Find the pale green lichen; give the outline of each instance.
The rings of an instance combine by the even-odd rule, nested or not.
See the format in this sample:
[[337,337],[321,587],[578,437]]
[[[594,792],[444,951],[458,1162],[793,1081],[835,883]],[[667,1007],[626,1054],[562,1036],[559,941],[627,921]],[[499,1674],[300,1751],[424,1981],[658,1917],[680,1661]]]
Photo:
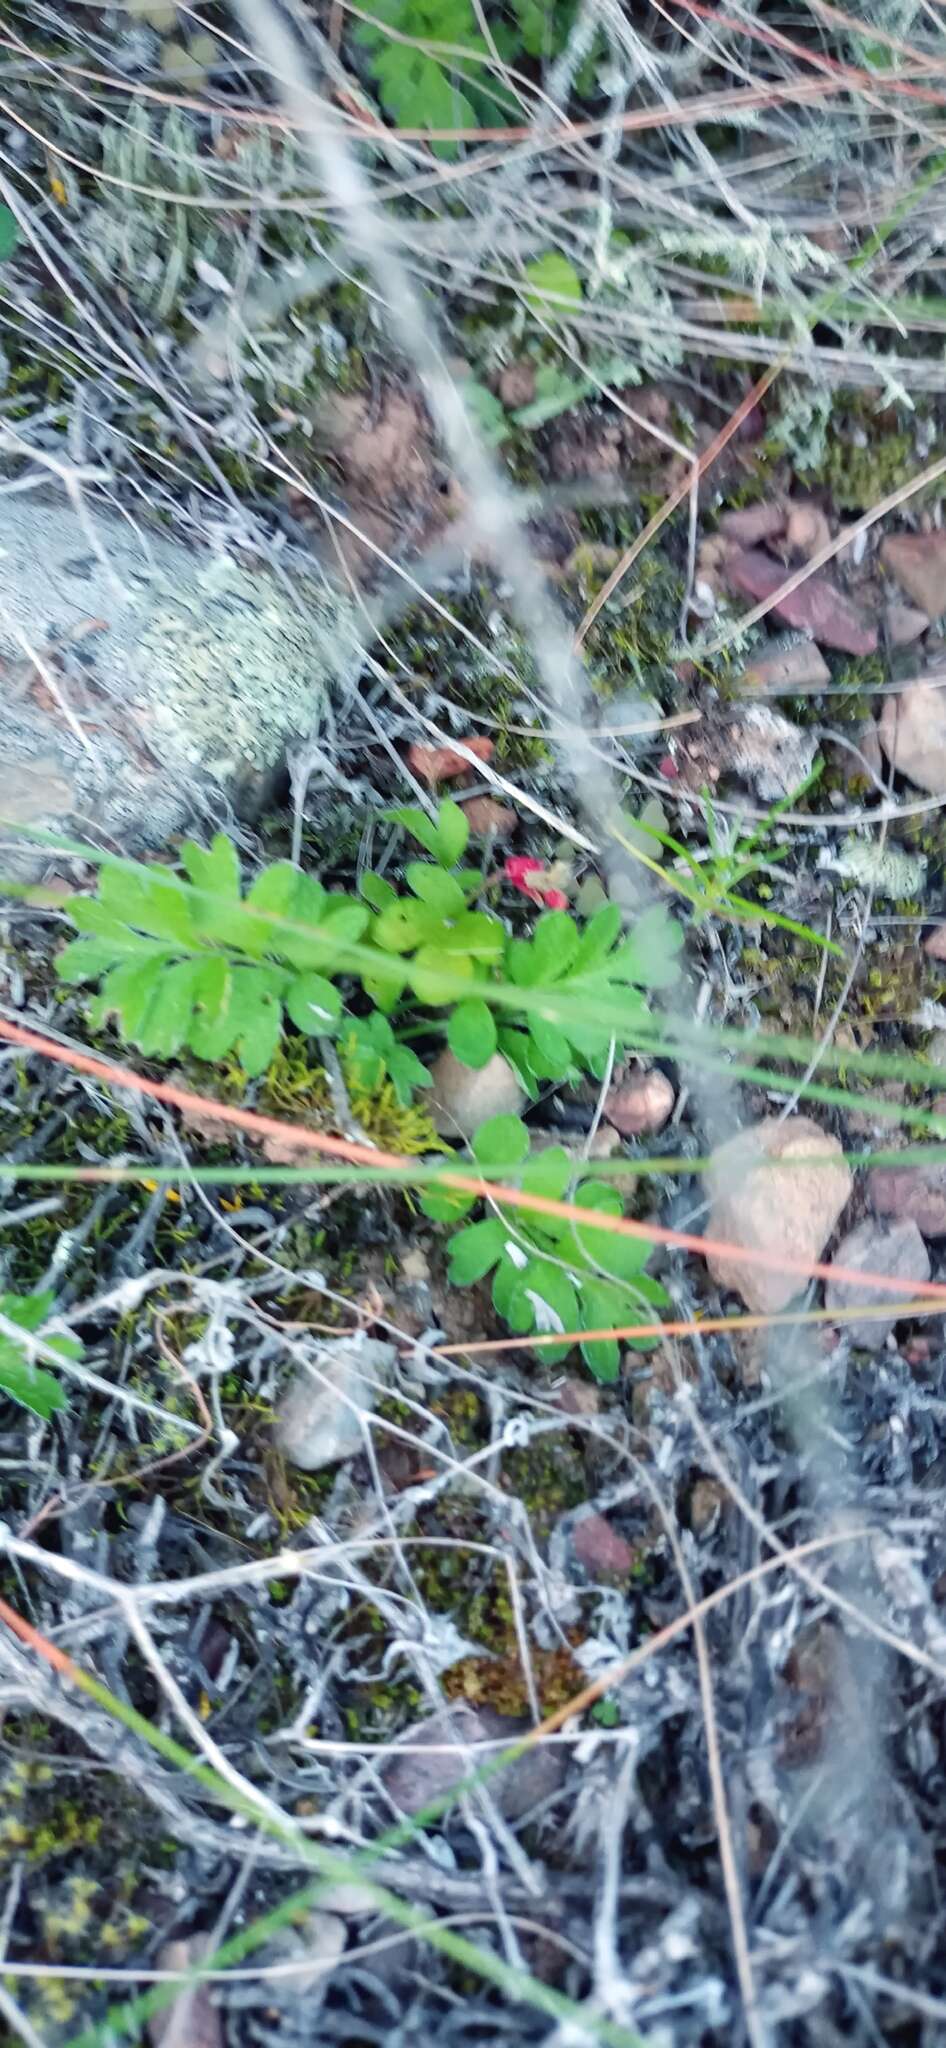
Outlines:
[[925,885],[927,866],[926,856],[909,853],[900,848],[871,839],[861,839],[852,836],[847,839],[835,853],[823,848],[818,864],[821,869],[836,873],[843,879],[871,888],[875,894],[889,898],[913,897],[921,893]]

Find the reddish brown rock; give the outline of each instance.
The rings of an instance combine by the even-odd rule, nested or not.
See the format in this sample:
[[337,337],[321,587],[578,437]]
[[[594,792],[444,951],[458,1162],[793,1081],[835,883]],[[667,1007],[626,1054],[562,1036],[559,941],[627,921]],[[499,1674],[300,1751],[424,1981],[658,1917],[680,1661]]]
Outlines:
[[829,543],[831,536],[827,517],[821,507],[809,500],[801,500],[789,504],[786,531],[786,545],[791,553],[810,559]]
[[918,787],[935,794],[946,793],[946,675],[944,671],[942,689],[925,680],[906,684],[900,692],[885,699],[879,725],[880,740],[886,756],[895,768]]
[[625,1137],[657,1132],[666,1124],[674,1105],[675,1092],[671,1082],[658,1068],[632,1075],[609,1091],[604,1101],[604,1116]]
[[946,532],[940,531],[928,534],[897,534],[886,537],[880,548],[880,559],[910,599],[932,620],[946,614]]
[[[705,1178],[711,1202],[706,1235],[760,1253],[810,1264],[818,1260],[850,1195],[852,1180],[838,1140],[806,1116],[794,1116],[782,1121],[773,1117],[740,1133],[713,1151]],[[707,1254],[708,1269],[722,1287],[739,1293],[750,1311],[775,1312],[783,1308],[805,1287],[804,1275],[744,1260],[736,1251]]]
[[414,773],[432,785],[471,773],[471,763],[466,754],[484,762],[488,761],[494,751],[495,741],[485,736],[473,735],[463,737],[462,744],[466,751],[462,754],[450,745],[434,746],[419,742],[413,743],[408,750],[408,764]]
[[[497,1754],[497,1743],[513,1744],[527,1727],[522,1720],[500,1715],[489,1708],[473,1709],[459,1702],[407,1728],[402,1739],[403,1747],[392,1746],[382,1774],[389,1797],[402,1812],[413,1814],[449,1791],[460,1779]],[[559,1789],[565,1769],[564,1754],[547,1743],[537,1744],[495,1774],[489,1789],[506,1819],[516,1819]]]
[[572,1534],[572,1544],[576,1556],[587,1572],[595,1576],[626,1577],[634,1564],[634,1553],[630,1545],[607,1521],[601,1514],[591,1513],[575,1523]]
[[[854,655],[874,653],[877,646],[877,632],[848,597],[824,575],[814,574],[773,606],[774,613],[792,626],[807,630],[823,644]],[[732,591],[758,601],[772,598],[787,579],[787,571],[761,549],[747,549],[733,555],[725,565],[726,580]]]
[[868,1180],[868,1194],[876,1215],[902,1221],[911,1220],[924,1238],[946,1237],[946,1156],[943,1161],[897,1167],[876,1167],[871,1170]]
[[784,532],[786,523],[786,508],[783,501],[777,499],[770,501],[760,501],[754,504],[725,511],[720,516],[719,531],[741,547],[752,547],[762,542],[776,538]]

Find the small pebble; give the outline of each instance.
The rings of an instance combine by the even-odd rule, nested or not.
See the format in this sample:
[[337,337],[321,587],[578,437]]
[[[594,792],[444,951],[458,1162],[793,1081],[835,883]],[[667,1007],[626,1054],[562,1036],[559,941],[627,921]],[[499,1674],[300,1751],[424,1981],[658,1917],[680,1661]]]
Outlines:
[[388,1383],[395,1356],[394,1345],[375,1340],[344,1338],[329,1341],[317,1348],[312,1371],[300,1370],[278,1401],[273,1423],[273,1441],[283,1456],[300,1470],[313,1471],[356,1455],[364,1448],[364,1431],[361,1418],[373,1412],[381,1390],[375,1382]]
[[432,1066],[433,1085],[426,1101],[436,1128],[447,1136],[471,1138],[482,1122],[498,1114],[518,1114],[525,1101],[525,1096],[513,1069],[503,1055],[497,1052],[479,1069],[467,1067],[447,1048],[437,1057]]
[[635,1562],[635,1554],[631,1546],[600,1513],[592,1512],[575,1521],[572,1532],[572,1545],[577,1559],[591,1576],[626,1578]]
[[675,1092],[672,1083],[659,1068],[636,1073],[609,1090],[604,1103],[604,1114],[611,1125],[624,1136],[634,1136],[661,1131],[674,1108]]

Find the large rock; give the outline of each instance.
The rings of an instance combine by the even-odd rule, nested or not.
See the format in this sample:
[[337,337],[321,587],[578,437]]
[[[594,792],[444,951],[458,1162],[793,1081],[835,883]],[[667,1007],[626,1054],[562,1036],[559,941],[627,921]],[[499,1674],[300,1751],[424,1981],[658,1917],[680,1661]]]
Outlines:
[[887,758],[895,768],[918,787],[933,793],[946,793],[946,674],[944,670],[941,689],[926,681],[909,682],[900,692],[885,699],[879,725],[880,741]]
[[[825,645],[856,655],[873,653],[877,646],[877,630],[845,593],[825,576],[814,573],[794,590],[788,593],[773,606],[775,614],[789,625],[810,632],[813,638]],[[760,548],[749,548],[734,555],[725,562],[724,574],[732,592],[763,601],[772,598],[788,579],[788,571]]]
[[[921,1234],[914,1220],[905,1219],[886,1229],[871,1220],[864,1221],[847,1234],[838,1245],[832,1265],[917,1282],[917,1291],[930,1276],[930,1260]],[[858,1320],[845,1317],[843,1328],[856,1348],[879,1351],[900,1317],[895,1313]],[[827,1308],[849,1311],[853,1308],[881,1303],[885,1296],[875,1288],[841,1280],[831,1280],[826,1283],[825,1300]]]
[[[837,1139],[805,1116],[793,1116],[784,1121],[772,1118],[738,1134],[713,1151],[706,1174],[710,1205],[706,1235],[757,1251],[807,1262],[818,1260],[848,1199],[853,1182]],[[767,1313],[782,1309],[804,1288],[804,1275],[773,1270],[739,1258],[736,1253],[706,1255],[709,1270],[722,1287],[739,1293],[749,1309]]]
[[[4,737],[0,767],[0,823],[32,825],[130,853],[165,844],[173,833],[218,821],[227,804],[249,817],[269,799],[287,748],[317,728],[328,689],[357,675],[358,657],[348,604],[319,579],[313,561],[288,549],[281,555],[282,581],[267,566],[134,525],[94,506],[85,525],[65,498],[31,494],[0,498],[0,715]],[[19,872],[36,870],[25,844]]]
[[927,534],[898,534],[887,536],[881,544],[880,555],[882,563],[892,574],[901,588],[930,619],[939,618],[946,610],[946,532],[938,531]]

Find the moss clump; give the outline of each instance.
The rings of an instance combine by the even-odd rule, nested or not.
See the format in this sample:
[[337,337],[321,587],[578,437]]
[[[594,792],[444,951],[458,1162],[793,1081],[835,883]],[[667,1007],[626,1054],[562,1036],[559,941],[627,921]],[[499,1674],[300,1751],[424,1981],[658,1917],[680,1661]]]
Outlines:
[[[901,1029],[926,998],[941,1002],[946,991],[943,965],[931,959],[917,947],[914,929],[909,927],[905,938],[866,951],[846,998],[845,1017],[847,1024],[867,1030],[866,1044],[875,1026],[896,1023]],[[754,998],[761,1014],[791,1034],[807,1035],[812,1031],[815,994],[818,982],[818,964],[813,948],[777,930],[761,930],[755,943],[744,948],[742,966],[759,984]],[[845,989],[846,964],[829,956],[822,994],[822,1012],[829,1012]],[[856,1076],[849,1084],[857,1089]]]
[[569,1436],[556,1432],[535,1437],[528,1445],[504,1453],[500,1481],[502,1489],[520,1501],[528,1512],[535,1537],[540,1542],[544,1540],[553,1524],[566,1512],[579,1505],[588,1497],[588,1478],[580,1445]]
[[[357,1086],[343,1040],[339,1043],[339,1054],[353,1118],[379,1148],[408,1157],[447,1150],[422,1103],[403,1105],[389,1079],[370,1090]],[[260,1084],[259,1107],[265,1112],[311,1123],[315,1130],[331,1128],[334,1120],[332,1099],[324,1067],[313,1061],[305,1038],[286,1037]]]
[[[650,689],[669,667],[679,631],[680,609],[684,593],[683,579],[663,553],[645,556],[634,565],[633,580],[621,593],[621,605],[600,616],[587,638],[591,683],[596,695],[608,700],[634,684]],[[594,597],[606,579],[600,571],[582,572],[580,553],[575,564],[575,579],[584,604]]]
[[[56,1792],[54,1766],[39,1757],[17,1753],[3,1775],[3,1810],[0,1816],[0,1865],[19,1859],[31,1866],[45,1865],[50,1859],[78,1850],[91,1850],[99,1844],[103,1823],[101,1812],[84,1808],[77,1800],[62,1797]],[[30,1742],[48,1741],[51,1734],[45,1723],[29,1723]]]
[[[514,1650],[497,1656],[467,1657],[448,1669],[443,1676],[444,1691],[450,1700],[462,1699],[474,1706],[489,1706],[499,1713],[514,1717],[529,1713],[531,1706],[530,1690],[518,1653]],[[569,1651],[561,1648],[546,1650],[532,1648],[529,1662],[541,1713],[551,1713],[574,1697],[586,1684],[586,1676]]]
[[405,1156],[423,1155],[434,1151],[445,1152],[449,1149],[438,1134],[426,1109],[420,1104],[406,1106],[401,1103],[391,1082],[387,1080],[370,1093],[348,1087],[353,1114],[368,1136],[382,1149]]
[[859,511],[868,509],[914,474],[917,464],[914,436],[907,432],[896,432],[878,436],[868,434],[863,441],[864,427],[845,430],[843,425],[830,439],[823,459],[815,468],[800,472],[800,481],[807,487],[820,486],[830,492],[833,502],[842,509]]

